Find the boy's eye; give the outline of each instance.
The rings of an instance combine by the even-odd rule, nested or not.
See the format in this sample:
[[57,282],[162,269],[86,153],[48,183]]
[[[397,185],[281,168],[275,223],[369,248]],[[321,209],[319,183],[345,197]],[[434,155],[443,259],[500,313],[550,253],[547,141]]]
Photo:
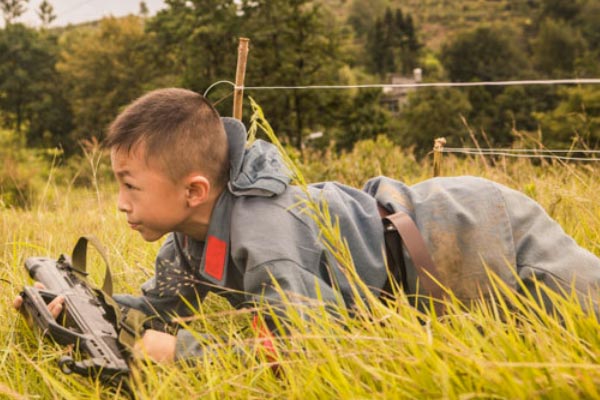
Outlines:
[[128,183],[124,183],[124,186],[129,190],[137,189],[134,186]]

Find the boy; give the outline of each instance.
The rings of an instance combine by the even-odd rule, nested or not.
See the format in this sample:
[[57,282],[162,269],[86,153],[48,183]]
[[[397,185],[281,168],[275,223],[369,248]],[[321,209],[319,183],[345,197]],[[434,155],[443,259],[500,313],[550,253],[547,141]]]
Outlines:
[[[259,140],[246,149],[246,131],[239,121],[221,117],[201,95],[183,89],[163,89],[151,92],[129,105],[110,126],[105,143],[111,150],[111,164],[119,185],[118,208],[126,214],[129,225],[150,242],[169,234],[156,259],[156,276],[142,287],[143,297],[115,296],[121,304],[166,318],[189,315],[188,301],[193,307],[211,290],[224,296],[236,307],[265,300],[273,305],[282,299],[272,280],[287,294],[337,303],[341,295],[345,307],[351,308],[356,300],[347,278],[320,240],[318,228],[311,217],[294,206],[303,195],[301,189],[289,184],[288,173],[275,147]],[[600,280],[600,259],[580,247],[534,202],[520,193],[486,180],[470,177],[432,179],[410,187],[388,178],[381,177],[370,180],[362,191],[335,183],[310,184],[309,191],[313,198],[325,200],[333,217],[337,217],[359,277],[377,297],[390,288],[389,275],[401,282],[403,290],[413,295],[421,288],[433,296],[439,291],[423,271],[424,267],[461,300],[476,299],[489,283],[485,266],[515,289],[519,288],[515,274],[528,283],[534,278],[557,290],[575,288],[580,296],[592,295],[596,313]],[[139,345],[155,361],[169,361],[201,354],[202,348],[188,331],[180,330],[175,336],[147,329]],[[383,224],[381,217],[397,211],[409,228],[401,253],[386,236],[397,234],[390,223]]]

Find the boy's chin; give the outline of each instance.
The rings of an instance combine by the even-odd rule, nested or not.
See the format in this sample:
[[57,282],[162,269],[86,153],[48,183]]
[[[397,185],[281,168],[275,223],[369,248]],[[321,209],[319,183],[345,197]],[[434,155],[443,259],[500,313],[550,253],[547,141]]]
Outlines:
[[139,232],[143,239],[148,242],[154,242],[158,240],[164,236],[164,233],[156,232],[153,231],[139,230]]

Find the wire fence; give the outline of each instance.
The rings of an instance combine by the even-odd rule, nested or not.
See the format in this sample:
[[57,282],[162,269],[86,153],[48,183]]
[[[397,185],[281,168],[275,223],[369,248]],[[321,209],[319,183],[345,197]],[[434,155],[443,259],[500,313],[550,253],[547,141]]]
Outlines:
[[268,86],[238,86],[233,82],[226,80],[217,81],[208,87],[204,93],[205,97],[215,87],[221,84],[230,84],[234,90],[258,91],[269,90],[342,90],[379,88],[383,89],[387,88],[391,89],[396,88],[421,88],[444,87],[470,87],[493,86],[507,86],[574,85],[600,84],[600,78],[586,78],[584,79],[565,79],[543,80],[522,80],[500,81],[457,82],[424,82],[388,84],[381,83],[369,84],[347,85],[309,85],[287,86],[280,85]]
[[[217,81],[209,86],[204,93],[204,97],[208,96],[209,92],[217,86],[223,84],[230,85],[233,90],[255,91],[276,90],[339,90],[362,89],[371,89],[375,88],[386,89],[402,88],[407,89],[457,87],[507,86],[590,85],[600,84],[600,78],[584,78],[582,79],[525,80],[495,81],[465,82],[424,82],[388,84],[381,83],[353,85],[310,85],[288,86],[279,85],[269,86],[238,86],[233,82],[226,80]],[[543,159],[551,159],[565,161],[572,161],[595,162],[600,161],[600,150],[574,149],[526,149],[504,148],[458,148],[441,146],[434,148],[434,152],[462,154],[484,156],[498,156],[518,158]],[[574,156],[581,153],[587,156]]]
[[[600,150],[582,150],[572,149],[566,150],[560,149],[556,150],[548,149],[529,149],[507,148],[447,148],[444,147],[440,148],[435,148],[434,151],[444,153],[456,153],[483,156],[500,156],[517,158],[544,159],[552,159],[566,161],[580,161],[593,162],[600,161],[595,155],[600,155]],[[590,155],[589,157],[577,156],[573,156],[573,154],[586,154]]]

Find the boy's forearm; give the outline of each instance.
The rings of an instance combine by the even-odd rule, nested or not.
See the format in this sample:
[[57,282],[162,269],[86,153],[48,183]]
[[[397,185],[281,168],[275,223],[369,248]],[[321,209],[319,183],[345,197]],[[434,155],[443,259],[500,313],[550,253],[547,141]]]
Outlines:
[[[114,298],[120,305],[138,310],[149,316],[155,316],[168,323],[171,323],[175,318],[191,316],[193,313],[186,302],[182,301],[181,297],[157,297],[146,295],[134,296],[126,294],[118,294],[113,296]],[[193,306],[194,302],[191,303]]]
[[[193,333],[187,330],[182,329],[177,334],[174,355],[174,359],[178,361],[194,359],[195,358],[201,358],[206,349],[206,344],[211,341],[213,341],[210,335],[197,333]],[[206,343],[201,343],[202,341]]]

